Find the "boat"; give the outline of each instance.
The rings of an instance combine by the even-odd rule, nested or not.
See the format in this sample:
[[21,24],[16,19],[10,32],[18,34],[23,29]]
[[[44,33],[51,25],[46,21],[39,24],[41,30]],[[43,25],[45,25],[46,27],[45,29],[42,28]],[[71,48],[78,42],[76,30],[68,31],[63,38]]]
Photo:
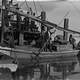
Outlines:
[[[78,60],[77,61],[77,57],[76,57],[79,51],[75,47],[73,50],[73,45],[67,40],[67,36],[68,32],[72,34],[74,33],[76,34],[80,34],[80,32],[75,31],[68,29],[68,23],[67,25],[68,19],[65,19],[64,24],[64,28],[57,25],[57,24],[50,22],[46,20],[46,12],[44,11],[41,12],[40,18],[39,18],[32,14],[35,14],[31,12],[27,12],[27,14],[19,10],[18,4],[14,5],[12,4],[12,0],[9,2],[6,0],[2,0],[2,4],[1,11],[2,12],[1,31],[2,32],[1,35],[0,52],[0,65],[9,64],[15,64],[16,68],[16,70],[15,74],[19,76],[17,73],[21,73],[23,75],[20,71],[23,71],[23,73],[26,73],[27,70],[29,72],[27,72],[30,76],[32,79],[31,75],[33,71],[34,73],[34,69],[38,68],[39,69],[41,74],[40,78],[46,79],[48,77],[46,77],[49,72],[51,66],[54,67],[56,66],[54,65],[68,66],[72,65],[74,63],[76,64]],[[59,38],[58,34],[54,39],[56,39],[50,43],[51,39],[51,35],[55,33],[55,31],[51,32],[49,31],[54,28],[55,28],[64,32],[63,37],[64,38]],[[39,31],[37,25],[35,25],[35,22],[42,24],[39,26],[41,29],[41,31]],[[13,17],[16,16],[16,20],[15,21]],[[24,19],[25,20],[21,20],[22,16]],[[47,65],[50,66],[48,69]],[[63,71],[64,73],[64,70],[60,70]],[[30,20],[31,22],[28,21]],[[7,68],[9,69],[8,66]],[[45,30],[46,29],[48,30]],[[2,66],[1,67],[2,69]],[[57,66],[56,67],[57,69]]]

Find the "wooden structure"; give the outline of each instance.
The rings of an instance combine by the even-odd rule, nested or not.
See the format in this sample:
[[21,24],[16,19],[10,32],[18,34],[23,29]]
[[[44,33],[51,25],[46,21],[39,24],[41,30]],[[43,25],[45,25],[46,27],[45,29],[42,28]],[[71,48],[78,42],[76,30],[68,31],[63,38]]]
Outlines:
[[[68,19],[65,19],[65,23],[64,28],[61,27],[56,24],[50,22],[46,20],[46,12],[42,11],[41,14],[41,18],[38,18],[32,15],[23,13],[24,12],[19,11],[18,5],[17,8],[14,8],[14,6],[10,7],[10,6],[7,0],[2,0],[2,32],[1,43],[2,45],[0,47],[0,55],[1,59],[0,63],[2,62],[9,63],[9,59],[10,61],[10,63],[19,65],[18,66],[18,69],[19,71],[24,68],[25,68],[24,71],[25,71],[29,70],[28,74],[29,74],[31,78],[30,79],[32,78],[32,73],[33,73],[35,68],[39,68],[41,73],[41,78],[44,78],[42,79],[46,80],[46,78],[48,78],[50,70],[49,70],[52,65],[57,64],[63,66],[63,69],[66,66],[72,65],[72,63],[76,63],[77,61],[76,55],[78,54],[79,50],[74,50],[71,46],[69,50],[68,48],[69,46],[67,44],[63,45],[54,45],[50,44],[50,37],[52,36],[48,36],[48,31],[49,33],[51,28],[52,30],[55,26],[56,29],[64,31],[64,40],[67,40],[67,32],[75,33],[80,34],[80,32],[75,31],[68,29]],[[25,22],[21,20],[21,17],[23,16],[28,19],[30,23],[26,26],[29,29],[27,30],[23,30],[21,29],[25,28],[24,24]],[[41,32],[38,31],[37,26],[36,24],[35,26],[35,21],[41,24]],[[16,20],[11,20],[10,17],[15,15],[16,17],[17,15]],[[65,69],[61,70],[63,73],[63,79],[65,79]],[[53,48],[56,47],[57,51],[54,51],[54,49],[51,50],[50,46],[51,47]],[[46,27],[47,28],[47,32],[45,29],[42,29]],[[26,42],[26,45],[24,45],[24,42]],[[60,47],[64,47],[64,51],[62,48]],[[11,15],[8,13],[12,13]],[[46,31],[47,33],[47,35],[46,36]],[[33,23],[34,25],[34,26],[32,25]],[[49,65],[49,67],[46,66]],[[8,57],[7,59],[5,58]],[[66,47],[67,45],[67,49]],[[12,3],[12,0],[11,1]],[[27,39],[24,39],[25,38]],[[35,44],[37,45],[34,45]]]

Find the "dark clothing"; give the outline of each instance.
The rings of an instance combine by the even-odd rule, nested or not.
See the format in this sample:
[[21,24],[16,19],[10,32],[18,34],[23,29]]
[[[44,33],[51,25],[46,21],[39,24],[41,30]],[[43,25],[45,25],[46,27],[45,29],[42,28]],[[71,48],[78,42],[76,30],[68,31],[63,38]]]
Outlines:
[[75,42],[76,40],[72,37],[70,37],[69,40],[70,44],[74,45],[73,46],[73,50],[75,47]]
[[45,27],[42,23],[41,28],[41,32],[44,31],[45,31]]
[[80,50],[80,40],[77,45],[77,49]]
[[69,41],[71,44],[74,44],[75,40],[74,38],[70,38]]
[[45,42],[46,41],[49,39],[49,35],[47,30],[44,35]]
[[17,45],[19,45],[19,37],[21,29],[21,23],[22,19],[20,15],[18,13],[17,15],[17,23],[16,36],[18,41]]
[[24,18],[23,22],[24,20],[24,29],[28,30],[29,28],[29,18],[27,17],[25,18]]
[[30,28],[32,32],[36,26],[35,25],[35,21],[33,20],[31,20]]
[[21,28],[21,23],[22,19],[20,15],[18,13],[16,19],[17,17],[17,28],[20,32]]

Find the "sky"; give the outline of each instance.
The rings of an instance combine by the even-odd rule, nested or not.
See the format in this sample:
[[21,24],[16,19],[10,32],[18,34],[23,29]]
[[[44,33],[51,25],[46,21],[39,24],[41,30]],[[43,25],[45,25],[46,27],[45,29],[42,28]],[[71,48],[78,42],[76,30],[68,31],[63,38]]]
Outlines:
[[[47,16],[47,20],[48,20],[55,23],[61,25],[59,26],[63,26],[63,22],[64,24],[63,19],[63,18],[69,18],[69,25],[70,27],[68,28],[78,31],[80,31],[80,1],[75,1],[71,2],[67,1],[49,1],[41,2],[43,1],[39,2],[35,2],[37,10],[37,12],[40,12],[41,10],[40,5],[46,12]],[[34,7],[33,2],[30,2],[28,3],[30,7],[32,7],[33,10],[35,10]],[[23,5],[22,6],[25,10],[25,6]],[[68,13],[69,14],[65,17],[64,16]],[[62,22],[61,23],[61,24],[58,23]]]
[[[58,0],[60,1],[56,0],[58,1],[52,1],[54,0],[51,1],[47,0],[49,1],[46,1],[42,2],[44,1],[36,2],[35,2],[38,14],[39,16],[40,14],[41,10],[42,12],[42,7],[44,11],[46,11],[47,16],[47,20],[57,24],[63,27],[63,23],[64,23],[63,19],[65,18],[69,18],[69,28],[76,31],[80,31],[80,0],[75,0],[70,2],[70,0]],[[20,5],[22,9],[26,10],[27,8],[25,2],[18,2]],[[31,8],[32,6],[33,11],[35,11],[35,8],[33,2],[28,2],[28,4]],[[67,12],[69,12],[67,16],[65,17],[64,17]],[[56,32],[56,34],[61,34],[58,32],[60,31]],[[15,3],[17,0],[14,0]],[[75,79],[70,79],[73,80],[77,80]],[[61,24],[58,23],[62,22],[61,23]],[[0,1],[1,3],[1,0]]]
[[[53,0],[46,0],[48,1],[44,0],[46,1],[41,0],[43,1],[35,0],[37,1],[34,0],[35,1],[36,9],[39,16],[40,14],[40,13],[42,10],[46,11],[47,19],[46,17],[47,20],[57,24],[61,26],[62,28],[64,25],[64,18],[69,18],[69,29],[75,30],[76,31],[80,31],[80,0],[55,0],[57,1]],[[27,7],[25,1],[18,1],[19,5],[23,10],[27,10]],[[33,11],[35,11],[35,9],[34,5],[33,0],[31,2],[30,0],[28,1],[26,0],[28,4],[28,6],[32,8]],[[63,32],[59,31],[57,32],[55,33],[58,34],[62,33]],[[15,4],[17,1],[17,0],[13,0]],[[67,16],[64,15],[68,14],[67,15]]]
[[[80,1],[78,0],[33,0],[36,1]],[[16,0],[19,1],[26,1],[24,0]],[[28,1],[34,1],[32,0],[25,0]]]
[[[73,1],[69,0],[56,0],[58,1],[51,0],[53,1],[47,0],[49,1],[35,1],[36,7],[38,14],[39,16],[40,14],[40,13],[42,10],[42,8],[45,12],[46,10],[47,20],[57,24],[62,27],[64,26],[64,18],[69,18],[69,29],[73,30],[78,31],[80,32],[80,0],[73,0],[75,1],[71,0]],[[27,1],[29,6],[32,7],[33,11],[35,11],[35,9],[33,1],[32,2],[30,1],[31,2]],[[63,31],[61,31],[57,30],[55,34],[54,33],[53,38],[55,35],[59,35],[63,33]],[[27,8],[24,1],[22,2],[21,3],[22,8],[26,10]],[[80,41],[80,35],[76,35],[79,37],[75,37],[76,41],[77,44],[79,41]],[[64,15],[69,14],[66,16]]]
[[[39,14],[37,15],[39,15],[41,10],[43,10],[40,8],[44,8],[42,9],[45,10],[47,15],[47,20],[48,20],[55,23],[60,25],[63,26],[63,18],[66,18],[64,17],[67,13],[69,14],[65,17],[68,18],[69,18],[69,25],[70,27],[68,28],[78,31],[80,31],[80,26],[79,28],[80,24],[80,1],[78,0],[70,1],[72,0],[68,1],[70,0],[66,1],[68,0],[56,0],[58,1],[51,0],[53,1],[47,0],[49,1],[46,1],[42,2],[44,1],[36,2],[35,2],[37,10],[37,11]],[[35,11],[35,8],[33,2],[28,2],[28,4],[31,8],[32,6],[33,11]],[[27,9],[25,2],[20,3],[22,4],[22,8],[25,9]],[[61,23],[61,24],[58,23],[62,22]]]
[[[37,0],[36,1],[34,0],[32,0],[32,3],[31,0],[27,0],[29,1],[26,0],[28,3],[29,7],[30,7],[34,10],[32,11],[35,11],[35,9],[33,1],[34,1],[35,1],[35,3],[38,15],[40,15],[40,13],[42,10],[46,11],[47,16],[47,20],[48,20],[61,26],[65,25],[62,23],[64,23],[63,19],[66,18],[69,18],[69,28],[73,30],[80,31],[80,0],[41,0],[43,1]],[[25,0],[13,0],[15,2],[19,1],[17,2],[19,3],[21,8],[24,10],[28,9],[27,8],[26,3],[25,5]],[[65,17],[64,16],[68,13],[69,14]]]

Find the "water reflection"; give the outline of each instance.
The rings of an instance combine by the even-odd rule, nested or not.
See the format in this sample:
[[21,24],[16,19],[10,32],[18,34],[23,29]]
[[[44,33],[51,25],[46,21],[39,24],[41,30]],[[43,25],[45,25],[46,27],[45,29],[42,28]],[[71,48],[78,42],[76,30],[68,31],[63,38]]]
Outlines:
[[[65,58],[66,57],[60,58],[58,56],[59,60],[55,61],[55,62],[48,65],[49,66],[50,65],[49,69],[51,69],[47,72],[51,72],[50,73],[44,76],[43,70],[42,72],[42,76],[40,70],[37,66],[38,69],[35,68],[35,70],[32,66],[31,69],[29,66],[28,68],[26,67],[22,69],[19,70],[19,68],[16,72],[16,73],[13,74],[13,76],[14,80],[22,80],[20,79],[25,80],[80,80],[80,55],[76,56],[69,56]],[[34,74],[33,72],[34,69]]]
[[25,80],[80,80],[80,63],[79,65],[80,61],[80,57],[78,56],[79,57],[75,56],[67,56],[69,57],[64,57],[62,58],[58,57],[59,60],[56,61],[56,59],[54,63],[48,64],[50,65],[49,69],[51,70],[47,71],[51,73],[48,73],[44,72],[45,66],[44,68],[42,67],[43,68],[41,72],[40,71],[38,67],[38,69],[34,69],[35,72],[34,73],[32,72],[32,75],[30,71],[31,70],[32,71],[34,70],[31,68],[30,69],[29,71],[29,68],[25,68],[21,70],[20,68],[19,74],[23,72],[26,73],[27,70],[27,73],[25,77],[25,79],[27,75],[27,79]]
[[[65,64],[63,60],[63,63],[55,63],[51,65],[54,67],[54,76],[55,80],[80,80],[80,53],[78,56],[74,56],[70,58],[72,59],[67,61],[67,58]],[[56,74],[56,71],[58,73],[59,75]],[[59,74],[59,73],[60,73],[61,74]]]

